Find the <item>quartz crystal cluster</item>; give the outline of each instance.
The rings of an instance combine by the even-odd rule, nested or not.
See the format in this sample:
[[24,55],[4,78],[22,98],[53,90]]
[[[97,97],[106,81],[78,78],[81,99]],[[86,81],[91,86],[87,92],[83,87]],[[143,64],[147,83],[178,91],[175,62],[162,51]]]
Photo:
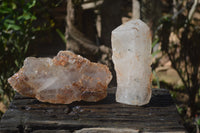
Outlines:
[[97,63],[93,63],[86,59],[69,51],[60,51],[53,59],[49,58],[38,58],[30,57],[26,58],[24,62],[24,66],[18,72],[8,79],[8,81],[10,84],[16,91],[25,96],[34,97],[43,102],[55,103],[68,104],[74,101],[80,101],[80,100],[96,102],[106,97],[107,93],[107,86],[111,80],[112,76],[107,66]]
[[117,75],[117,84],[116,101],[122,103],[133,105],[143,105],[148,103],[151,97],[151,65],[152,61],[151,52],[151,38],[150,31],[148,27],[145,23],[138,19],[134,20],[132,20],[118,27],[112,31],[112,48],[113,54],[112,58],[114,63],[115,70]]

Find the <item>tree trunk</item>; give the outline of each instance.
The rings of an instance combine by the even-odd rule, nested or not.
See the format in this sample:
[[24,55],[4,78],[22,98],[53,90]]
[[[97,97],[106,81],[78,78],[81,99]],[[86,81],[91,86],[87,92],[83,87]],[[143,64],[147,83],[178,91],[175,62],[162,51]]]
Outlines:
[[113,29],[114,29],[122,23],[121,17],[121,15],[122,17],[120,8],[122,3],[122,0],[104,0],[104,1],[102,5],[100,10],[101,14],[101,44],[105,45],[109,47],[111,47],[111,33]]
[[[96,32],[93,27],[95,26],[92,24],[94,22],[90,20],[92,19],[88,19],[85,17],[90,17],[94,14],[91,14],[91,10],[86,13],[84,13],[80,6],[76,7],[76,9],[74,9],[74,4],[73,6],[72,0],[68,0],[67,5],[67,13],[66,20],[67,24],[66,28],[66,32],[65,36],[67,41],[66,48],[69,50],[71,50],[77,54],[79,54],[93,61],[96,61],[98,57],[99,47],[97,47],[93,41],[90,40],[94,40],[95,32]],[[90,37],[88,34],[88,33],[92,35]],[[85,35],[88,35],[90,39],[87,39],[89,38]],[[89,14],[89,16],[85,15],[88,14]],[[90,29],[90,31],[87,30]]]
[[162,13],[162,8],[163,6],[161,1],[159,0],[140,0],[140,9],[141,7],[140,11],[141,15],[140,13],[140,18],[146,23],[147,23],[151,30],[152,35],[153,37],[155,30],[156,32],[156,27],[157,29],[159,22],[160,17],[161,19]]
[[197,110],[196,105],[196,101],[195,103],[196,98],[196,94],[195,90],[192,90],[194,89],[196,88],[194,88],[190,91],[192,92],[189,94],[189,105],[188,103],[189,109],[188,107],[187,113],[188,117],[194,117],[196,113],[196,108]]

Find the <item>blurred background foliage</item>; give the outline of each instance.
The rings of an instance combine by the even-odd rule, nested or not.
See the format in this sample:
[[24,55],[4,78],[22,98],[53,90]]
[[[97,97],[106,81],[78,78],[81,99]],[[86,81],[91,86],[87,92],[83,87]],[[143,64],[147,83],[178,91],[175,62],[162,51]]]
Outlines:
[[[7,83],[7,79],[21,67],[26,56],[52,56],[62,49],[67,49],[97,62],[103,63],[108,65],[112,72],[113,66],[111,59],[111,53],[110,38],[112,30],[119,25],[133,18],[136,10],[132,9],[134,2],[138,2],[140,7],[139,10],[140,18],[148,24],[152,31],[152,51],[153,61],[152,68],[154,77],[153,82],[153,87],[158,88],[165,88],[169,90],[176,103],[177,109],[183,119],[183,123],[189,132],[196,132],[200,125],[200,48],[200,4],[198,0],[125,0],[73,0],[71,7],[67,6],[67,2],[72,0],[42,0],[40,1],[32,0],[0,0],[0,70],[1,74],[0,81],[0,111],[2,115],[6,108],[13,97],[14,92]],[[74,14],[67,13],[66,7],[74,10]],[[74,17],[66,22],[67,14]],[[115,83],[111,85],[116,85],[116,80]],[[77,33],[77,38],[75,38]]]
[[51,17],[47,9],[57,7],[61,1],[55,1],[51,0],[51,1],[44,0],[40,1],[32,0],[0,0],[0,67],[0,74],[1,72],[0,79],[0,117],[4,113],[14,95],[14,92],[8,84],[7,79],[20,69],[23,64],[25,57],[31,55],[36,55],[29,47],[31,42],[37,39],[37,34],[41,32],[47,31],[55,26],[54,20]]
[[21,67],[24,59],[26,55],[30,40],[34,39],[34,33],[38,30],[32,26],[33,22],[37,19],[33,11],[33,8],[36,4],[36,0],[29,1],[23,0],[16,1],[14,0],[9,0],[7,1],[1,1],[0,10],[0,64],[0,71],[1,75],[0,80],[0,101],[2,101],[4,105],[8,106],[9,101],[11,100],[14,94],[14,91],[12,90],[8,84],[7,79]]
[[[160,55],[155,55],[157,56],[153,65],[153,69],[157,72],[158,77],[160,77],[159,81],[160,87],[164,88],[169,89],[171,94],[175,101],[177,105],[177,109],[183,119],[183,123],[189,132],[194,132],[198,131],[199,127],[200,103],[199,95],[200,89],[200,52],[199,54],[200,46],[200,40],[198,39],[200,36],[200,5],[198,0],[173,0],[165,3],[165,7],[169,7],[164,10],[162,10],[162,14],[159,19],[159,22],[156,27],[154,33],[154,38],[159,40],[158,42],[159,48],[157,48],[161,51]],[[158,79],[154,78],[154,82]],[[165,76],[158,75],[160,74],[165,75]],[[169,75],[169,77],[166,76]],[[177,77],[177,79],[174,78]]]
[[199,41],[200,33],[200,8],[198,0],[192,0],[194,1],[186,0],[181,1],[173,1],[173,5],[171,8],[171,12],[167,13],[160,18],[160,23],[159,28],[157,34],[158,39],[159,37],[161,47],[162,55],[167,57],[171,64],[171,66],[175,71],[180,79],[181,83],[178,85],[169,87],[172,95],[175,99],[180,101],[180,94],[184,97],[185,102],[177,106],[178,110],[185,122],[185,127],[191,128],[190,132],[196,132],[191,127],[199,129],[200,101],[199,97],[200,85],[200,39]]

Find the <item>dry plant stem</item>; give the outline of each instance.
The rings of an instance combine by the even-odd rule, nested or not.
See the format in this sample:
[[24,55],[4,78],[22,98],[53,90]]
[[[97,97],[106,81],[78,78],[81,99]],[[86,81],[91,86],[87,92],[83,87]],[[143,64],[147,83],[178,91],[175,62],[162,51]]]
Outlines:
[[[188,114],[189,116],[190,117],[195,115],[196,109],[195,100],[197,92],[199,87],[198,78],[198,73],[199,69],[198,68],[198,64],[197,66],[193,65],[190,65],[188,62],[188,57],[186,52],[184,50],[183,52],[180,56],[181,56],[182,60],[178,59],[178,61],[176,55],[177,48],[173,48],[175,49],[171,51],[173,52],[169,52],[169,50],[166,50],[167,54],[169,58],[172,63],[173,68],[176,70],[184,85],[189,96],[189,106],[191,110],[190,111]],[[183,31],[182,38],[187,38],[187,36],[189,32],[189,23],[186,23],[184,33]],[[185,68],[183,70],[184,72],[180,71],[181,67]],[[189,64],[191,68],[191,70],[188,70]],[[182,62],[183,60],[184,62],[184,63]],[[182,49],[182,44],[181,47]]]
[[[98,52],[99,48],[98,46],[97,46],[91,41],[84,36],[83,33],[82,33],[76,28],[75,27],[73,24],[74,20],[74,10],[72,0],[68,0],[67,5],[67,14],[66,18],[67,26],[65,36],[66,34],[66,41],[70,37],[77,42],[76,45],[78,45],[86,50],[91,52],[92,53],[96,54]],[[71,43],[67,41],[67,46],[68,45],[69,45],[68,43]]]
[[190,21],[194,13],[199,0],[194,0],[194,2],[192,6],[192,7],[189,12],[188,19]]

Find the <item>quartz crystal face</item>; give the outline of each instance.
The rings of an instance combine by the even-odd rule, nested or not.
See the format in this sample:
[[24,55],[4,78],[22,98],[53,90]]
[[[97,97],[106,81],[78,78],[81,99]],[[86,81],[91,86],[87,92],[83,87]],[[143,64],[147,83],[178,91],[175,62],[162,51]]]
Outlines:
[[112,58],[117,76],[117,84],[116,101],[122,103],[133,105],[143,105],[148,103],[151,97],[151,65],[152,61],[151,52],[151,37],[149,28],[145,23],[138,19],[134,20],[132,20],[118,27],[112,31],[112,51],[113,53]]
[[43,102],[67,104],[71,103],[74,101],[78,101],[82,100],[91,102],[95,102],[100,100],[106,97],[107,93],[107,87],[112,78],[111,72],[109,70],[107,66],[100,64],[91,62],[87,59],[73,53],[69,51],[60,51],[53,59],[49,58],[40,58],[30,57],[26,58],[24,62],[24,66],[19,70],[20,71],[7,80],[10,84],[16,91],[25,96],[34,97]]

